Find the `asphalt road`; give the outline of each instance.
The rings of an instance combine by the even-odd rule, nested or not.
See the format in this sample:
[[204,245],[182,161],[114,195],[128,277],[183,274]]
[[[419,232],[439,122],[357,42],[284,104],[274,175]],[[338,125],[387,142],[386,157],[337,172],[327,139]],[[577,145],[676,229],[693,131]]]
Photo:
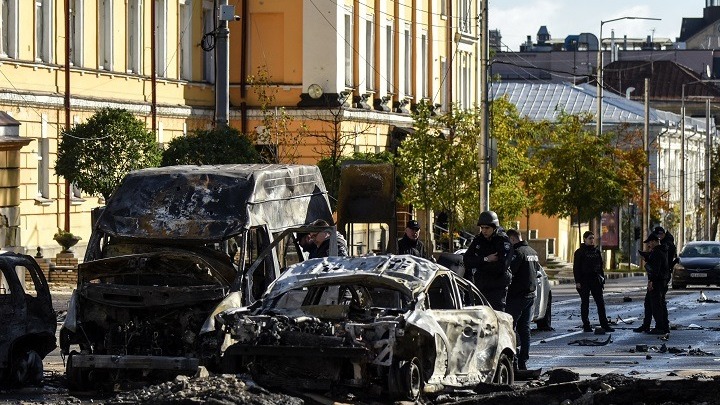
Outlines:
[[[646,278],[641,276],[608,280],[605,291],[605,302],[608,316],[614,324],[615,331],[605,335],[583,332],[580,316],[580,301],[573,284],[553,285],[553,331],[532,331],[528,369],[542,368],[544,372],[554,368],[568,368],[580,374],[582,380],[610,373],[615,373],[642,378],[656,378],[665,379],[677,376],[701,375],[710,376],[720,374],[720,302],[708,302],[713,300],[720,301],[720,290],[716,287],[692,287],[686,290],[669,290],[667,297],[671,332],[665,341],[662,336],[632,332],[642,322]],[[598,325],[596,308],[591,298],[590,318],[594,325]],[[570,344],[579,341],[583,343],[604,342],[610,336],[610,343],[599,346]],[[636,345],[647,345],[648,352],[637,352]],[[710,301],[699,302],[701,290]],[[662,353],[664,343],[667,352]]]

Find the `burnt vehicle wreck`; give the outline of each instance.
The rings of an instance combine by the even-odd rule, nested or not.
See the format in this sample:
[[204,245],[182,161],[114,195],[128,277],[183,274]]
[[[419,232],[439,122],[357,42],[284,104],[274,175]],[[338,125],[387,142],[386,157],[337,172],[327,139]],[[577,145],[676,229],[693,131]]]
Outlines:
[[106,384],[113,388],[146,383],[180,374],[193,375],[200,365],[216,366],[217,340],[215,334],[202,334],[201,330],[218,307],[246,305],[258,297],[286,266],[304,259],[290,229],[319,218],[331,220],[327,194],[318,169],[314,166],[270,165],[222,165],[218,166],[184,166],[144,169],[128,174],[111,198],[95,223],[84,261],[78,268],[78,285],[71,298],[67,317],[60,334],[60,351],[68,357],[66,369],[71,389],[85,389]]
[[[0,384],[13,386],[36,385],[43,381],[43,358],[56,347],[55,333],[57,328],[56,314],[52,306],[52,299],[46,279],[35,260],[29,256],[7,252],[0,254],[0,328]],[[29,277],[22,279],[26,273]]]
[[290,267],[268,289],[261,300],[250,306],[225,310],[217,315],[215,324],[219,334],[224,337],[220,350],[223,372],[250,372],[255,380],[261,384],[282,389],[325,390],[344,389],[408,400],[453,389],[470,388],[482,382],[512,383],[514,378],[512,366],[516,348],[511,316],[494,311],[475,287],[450,270],[424,259],[406,255],[390,256],[334,257],[308,260]]

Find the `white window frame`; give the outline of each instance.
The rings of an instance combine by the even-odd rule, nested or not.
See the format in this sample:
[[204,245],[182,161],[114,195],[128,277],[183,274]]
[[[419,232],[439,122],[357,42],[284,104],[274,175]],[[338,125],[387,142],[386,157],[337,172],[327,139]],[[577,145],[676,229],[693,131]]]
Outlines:
[[375,86],[374,80],[375,66],[375,32],[374,28],[375,26],[373,17],[370,15],[366,21],[365,43],[366,49],[365,54],[366,70],[365,74],[366,88],[368,90],[374,90]]
[[49,199],[49,148],[48,125],[48,118],[47,114],[41,114],[41,122],[40,139],[38,140],[37,157],[37,198],[40,200],[45,200]]
[[156,2],[155,7],[155,25],[155,55],[156,59],[155,61],[156,75],[163,78],[167,76],[167,26],[168,4],[166,0],[153,0]]
[[18,42],[18,0],[1,0],[0,13],[1,13],[0,22],[0,35],[2,35],[2,41],[0,44],[0,57],[17,58]]
[[71,9],[70,12],[70,40],[71,52],[70,63],[74,66],[83,67],[83,43],[84,21],[84,0],[72,0],[70,4]]
[[142,23],[142,0],[127,0],[126,10],[127,16],[126,38],[127,44],[127,53],[126,57],[127,63],[126,69],[127,73],[141,74],[142,62]]
[[[203,80],[209,83],[215,83],[215,55],[214,51],[207,52],[203,51]],[[213,3],[208,1],[203,1],[203,35],[215,30],[215,23],[214,18]]]
[[386,51],[385,66],[385,80],[387,84],[387,93],[391,93],[394,92],[394,41],[393,26],[391,22],[388,22],[385,32]]
[[351,14],[344,14],[344,25],[343,29],[344,35],[344,84],[346,88],[353,88],[353,20]]
[[458,23],[459,31],[468,34],[472,33],[472,21],[473,23],[471,8],[472,0],[458,0]]
[[429,98],[428,78],[429,74],[428,63],[429,57],[428,53],[429,51],[428,34],[426,30],[421,33],[420,56],[420,94],[422,98]]
[[98,69],[110,71],[114,68],[113,67],[113,0],[98,0]]
[[442,56],[440,58],[440,67],[439,78],[440,82],[439,91],[438,102],[441,106],[443,112],[448,110],[447,99],[446,95],[447,91],[448,65],[446,57]]
[[35,58],[36,62],[53,63],[53,43],[51,40],[54,36],[53,31],[54,27],[53,22],[53,2],[50,0],[35,0]]
[[192,80],[192,52],[193,48],[192,41],[192,0],[179,0],[179,25],[178,30],[180,38],[179,74],[179,78],[183,80]]
[[413,46],[412,42],[411,31],[409,25],[406,25],[403,36],[403,48],[403,94],[410,97],[412,89],[412,46]]

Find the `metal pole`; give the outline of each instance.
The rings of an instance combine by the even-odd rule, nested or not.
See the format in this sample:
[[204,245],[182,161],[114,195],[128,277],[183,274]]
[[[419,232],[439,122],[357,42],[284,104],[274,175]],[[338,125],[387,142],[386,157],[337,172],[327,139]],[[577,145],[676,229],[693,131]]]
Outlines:
[[488,20],[488,0],[481,0],[481,13],[480,70],[481,106],[481,128],[479,153],[480,175],[480,211],[485,211],[489,209],[490,205],[490,158],[492,154],[490,150],[489,131],[489,126],[488,81],[487,72],[489,55]]
[[678,236],[678,242],[677,246],[679,250],[684,247],[685,239],[685,170],[686,166],[685,157],[686,142],[685,131],[685,117],[686,113],[685,108],[685,83],[683,83],[681,87],[682,88],[681,95],[681,153],[680,158],[681,162],[680,169],[681,167],[680,180],[680,190],[679,194],[680,200],[680,233]]
[[[65,118],[65,131],[70,131],[71,115],[71,97],[70,74],[70,62],[71,46],[70,37],[71,23],[70,0],[65,0],[64,4],[65,18],[65,64],[64,68],[65,86],[64,102]],[[64,186],[65,197],[64,202],[64,231],[69,232],[70,230],[70,209],[71,187],[70,183],[66,178]]]
[[602,31],[605,21],[600,21],[600,29],[598,42],[597,65],[597,95],[596,128],[596,136],[600,137],[602,130],[602,108],[603,86],[603,69],[602,62],[603,64],[602,45]]
[[[216,70],[217,74],[216,81],[216,115],[215,120],[216,126],[229,126],[229,36],[228,21],[220,17],[217,22],[218,26],[216,37]],[[228,5],[228,0],[219,0],[220,9]]]
[[714,239],[714,235],[710,235],[711,229],[711,186],[710,188],[711,178],[712,153],[710,117],[710,99],[706,99],[706,140],[705,155],[706,159],[705,182],[705,240],[709,240]]
[[650,191],[649,182],[650,171],[649,167],[650,163],[649,142],[649,78],[645,78],[644,87],[645,85],[644,96],[644,120],[643,143],[643,149],[646,155],[645,157],[646,165],[644,169],[643,178],[642,194],[643,199],[642,218],[642,236],[644,233],[649,231],[650,219],[650,210],[649,195]]

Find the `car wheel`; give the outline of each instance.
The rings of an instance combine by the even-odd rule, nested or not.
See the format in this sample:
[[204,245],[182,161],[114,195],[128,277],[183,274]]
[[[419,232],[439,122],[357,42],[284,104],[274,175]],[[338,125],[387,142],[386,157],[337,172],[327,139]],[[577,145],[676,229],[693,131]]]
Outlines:
[[27,350],[27,351],[16,353],[12,362],[12,364],[10,376],[13,384],[20,386],[31,385],[38,385],[42,382],[43,376],[43,365],[41,356],[35,350]]
[[86,370],[79,369],[73,366],[73,357],[77,352],[73,351],[69,355],[66,368],[66,376],[68,383],[68,385],[71,391],[84,391],[88,389],[89,385],[89,372]]
[[548,301],[546,305],[545,313],[544,317],[536,321],[537,328],[540,330],[552,330],[552,292],[548,296]]
[[514,383],[514,373],[512,363],[506,354],[502,353],[500,356],[497,368],[493,381],[495,384],[510,385]]
[[686,289],[687,286],[682,284],[680,284],[672,283],[671,285],[672,289]]
[[422,372],[419,360],[416,357],[408,361],[393,361],[390,373],[389,388],[392,395],[402,400],[413,401],[417,401],[422,391],[423,385],[423,381]]

